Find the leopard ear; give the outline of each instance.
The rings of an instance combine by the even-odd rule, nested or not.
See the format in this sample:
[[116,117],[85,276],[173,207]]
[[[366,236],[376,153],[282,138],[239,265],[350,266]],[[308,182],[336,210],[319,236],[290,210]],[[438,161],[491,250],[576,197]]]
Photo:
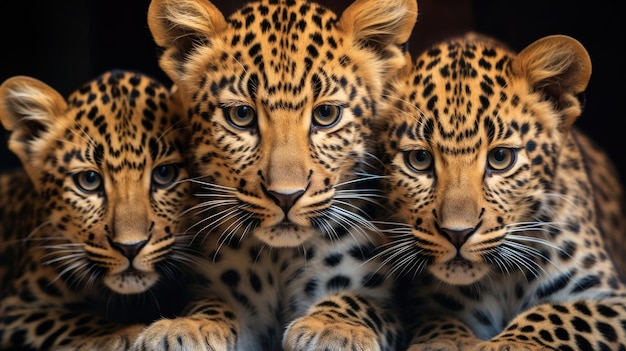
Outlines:
[[226,28],[227,23],[221,11],[208,0],[152,0],[148,9],[148,25],[154,40],[158,46],[164,49],[159,61],[161,67],[173,81],[178,81],[183,72],[183,67],[187,54],[201,43],[206,44],[210,37],[215,37],[222,29]]
[[532,43],[520,52],[514,61],[512,66],[515,73],[526,78],[535,91],[539,91],[555,102],[555,107],[563,117],[563,128],[568,129],[582,113],[582,105],[577,96],[584,92],[590,79],[592,70],[591,60],[587,51],[581,43],[575,39],[565,35],[552,35],[540,39]]
[[59,116],[64,114],[67,109],[67,103],[60,93],[46,84],[34,78],[23,76],[15,76],[6,80],[0,87],[0,121],[5,129],[10,132],[9,141],[9,147],[20,159],[22,163],[28,171],[39,152],[48,147],[45,143],[45,136],[57,122]]
[[361,48],[374,51],[382,61],[383,73],[399,70],[407,64],[406,59],[410,60],[406,46],[410,38],[418,16],[418,6],[416,0],[357,0],[345,9],[340,18],[338,25],[343,31],[350,35],[354,44]]

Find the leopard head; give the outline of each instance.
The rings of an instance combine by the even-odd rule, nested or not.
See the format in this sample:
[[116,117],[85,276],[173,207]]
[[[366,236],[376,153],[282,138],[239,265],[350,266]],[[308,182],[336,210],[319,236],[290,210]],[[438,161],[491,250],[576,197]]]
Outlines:
[[220,228],[224,238],[234,235],[255,237],[268,245],[279,247],[298,246],[317,233],[333,238],[344,234],[349,228],[368,224],[355,203],[371,196],[366,189],[360,194],[351,188],[363,180],[363,163],[367,157],[371,128],[384,82],[405,64],[406,54],[403,50],[416,21],[417,5],[414,0],[357,0],[339,16],[321,5],[306,1],[264,1],[249,3],[227,18],[210,2],[203,0],[153,0],[149,6],[148,23],[156,43],[164,49],[160,65],[179,87],[191,126],[193,171],[202,178],[199,194],[205,198],[198,206],[203,215],[197,222],[198,230]]
[[[389,109],[381,120],[380,140],[382,159],[387,165],[385,182],[391,210],[405,226],[391,255],[403,255],[404,270],[428,270],[437,278],[451,284],[471,284],[492,273],[524,269],[539,270],[534,261],[546,258],[536,246],[543,232],[539,218],[548,218],[557,210],[555,194],[561,189],[554,189],[559,157],[574,122],[582,112],[582,106],[577,96],[586,88],[591,72],[590,59],[584,47],[573,38],[559,35],[546,37],[531,44],[518,54],[492,39],[471,32],[468,36],[440,43],[417,57],[412,71],[390,84],[388,91]],[[536,238],[515,235],[521,231],[536,233]]]
[[31,180],[40,206],[33,210],[35,215],[34,224],[32,233],[19,233],[31,243],[42,264],[54,266],[59,277],[75,288],[90,286],[98,288],[102,284],[115,293],[124,294],[141,293],[155,285],[167,272],[176,271],[175,259],[183,257],[184,253],[176,253],[177,236],[181,231],[181,218],[189,193],[189,184],[180,181],[188,175],[183,163],[183,147],[188,130],[180,116],[180,107],[167,89],[152,79],[132,72],[111,71],[86,84],[66,98],[46,84],[31,77],[17,76],[6,80],[0,88],[0,121],[10,133],[9,147],[18,156]]

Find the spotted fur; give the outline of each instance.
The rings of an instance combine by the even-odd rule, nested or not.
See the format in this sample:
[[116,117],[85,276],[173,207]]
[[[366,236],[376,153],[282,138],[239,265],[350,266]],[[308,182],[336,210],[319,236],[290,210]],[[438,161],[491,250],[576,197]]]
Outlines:
[[[410,307],[405,316],[414,329],[410,350],[626,350],[626,290],[605,247],[606,235],[624,235],[602,232],[613,224],[601,224],[599,219],[615,217],[622,210],[615,206],[622,192],[609,160],[573,125],[582,112],[580,98],[591,76],[591,63],[586,49],[573,38],[561,35],[542,38],[516,54],[494,39],[472,33],[440,43],[419,56],[402,77],[391,84],[387,92],[389,109],[381,120],[380,140],[382,161],[386,163],[384,183],[394,223],[386,223],[391,243],[384,249],[393,271],[402,277],[401,291],[408,291],[401,305]],[[608,194],[613,191],[616,195],[606,208],[599,193]]]
[[0,248],[2,256],[12,258],[2,263],[11,274],[3,282],[3,292],[0,304],[0,349],[126,350],[144,325],[163,315],[174,315],[180,296],[179,288],[183,283],[184,269],[194,257],[182,234],[181,216],[190,196],[190,184],[180,181],[188,176],[183,157],[183,148],[188,130],[180,112],[180,106],[167,88],[150,78],[135,72],[110,71],[86,84],[65,99],[54,89],[34,78],[19,76],[8,79],[0,87],[0,121],[10,133],[9,147],[22,161],[23,169],[0,176],[0,205],[3,209]]
[[298,350],[393,350],[400,341],[401,330],[390,306],[392,281],[385,280],[380,261],[370,260],[372,251],[383,237],[369,221],[364,203],[375,200],[375,191],[366,184],[372,177],[365,173],[372,119],[376,115],[383,84],[406,63],[405,47],[418,14],[415,0],[356,0],[339,16],[317,3],[302,1],[264,1],[247,4],[226,19],[214,5],[204,0],[152,0],[147,21],[157,44],[165,49],[159,63],[179,87],[191,123],[193,172],[198,176],[198,216],[193,229],[204,243],[206,262],[201,268],[208,281],[204,296],[217,296],[235,308],[234,325],[239,325],[239,333],[199,340],[178,332],[184,322],[190,330],[226,330],[233,325],[211,325],[203,312],[172,320],[162,320],[147,330],[137,347],[151,349],[159,345],[180,348],[214,349],[216,344],[227,349],[247,350]]

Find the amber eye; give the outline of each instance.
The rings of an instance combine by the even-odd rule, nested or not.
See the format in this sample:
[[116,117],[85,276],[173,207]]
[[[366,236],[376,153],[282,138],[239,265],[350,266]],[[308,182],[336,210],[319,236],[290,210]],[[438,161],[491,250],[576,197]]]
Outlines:
[[514,149],[499,147],[490,151],[487,158],[488,167],[494,171],[504,171],[508,169],[515,163],[516,159],[516,152]]
[[82,171],[84,172],[79,172],[73,175],[72,178],[76,186],[82,191],[86,193],[93,193],[101,191],[104,187],[101,175],[97,172],[93,171]]
[[342,107],[334,105],[327,104],[323,104],[314,108],[313,113],[313,124],[319,127],[330,127],[336,124],[339,120],[341,116],[342,111]]
[[433,164],[433,159],[431,153],[425,150],[412,150],[405,152],[405,162],[409,168],[415,171],[421,172],[426,171],[432,168]]
[[251,127],[255,123],[256,119],[256,115],[254,110],[252,107],[245,105],[240,105],[238,106],[228,106],[223,108],[227,120],[232,126],[243,129]]
[[152,182],[153,186],[160,187],[166,187],[173,183],[178,177],[179,173],[179,166],[176,164],[168,164],[166,165],[162,165],[155,168],[152,173]]

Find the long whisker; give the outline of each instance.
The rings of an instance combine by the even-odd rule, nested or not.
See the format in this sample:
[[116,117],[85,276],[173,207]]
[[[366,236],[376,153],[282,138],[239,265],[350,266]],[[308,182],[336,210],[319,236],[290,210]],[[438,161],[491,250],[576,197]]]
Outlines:
[[360,175],[361,177],[348,180],[344,182],[341,182],[333,186],[335,188],[339,188],[345,186],[367,181],[378,179],[382,179],[384,177],[382,176],[373,174],[361,173],[356,173],[356,175]]

